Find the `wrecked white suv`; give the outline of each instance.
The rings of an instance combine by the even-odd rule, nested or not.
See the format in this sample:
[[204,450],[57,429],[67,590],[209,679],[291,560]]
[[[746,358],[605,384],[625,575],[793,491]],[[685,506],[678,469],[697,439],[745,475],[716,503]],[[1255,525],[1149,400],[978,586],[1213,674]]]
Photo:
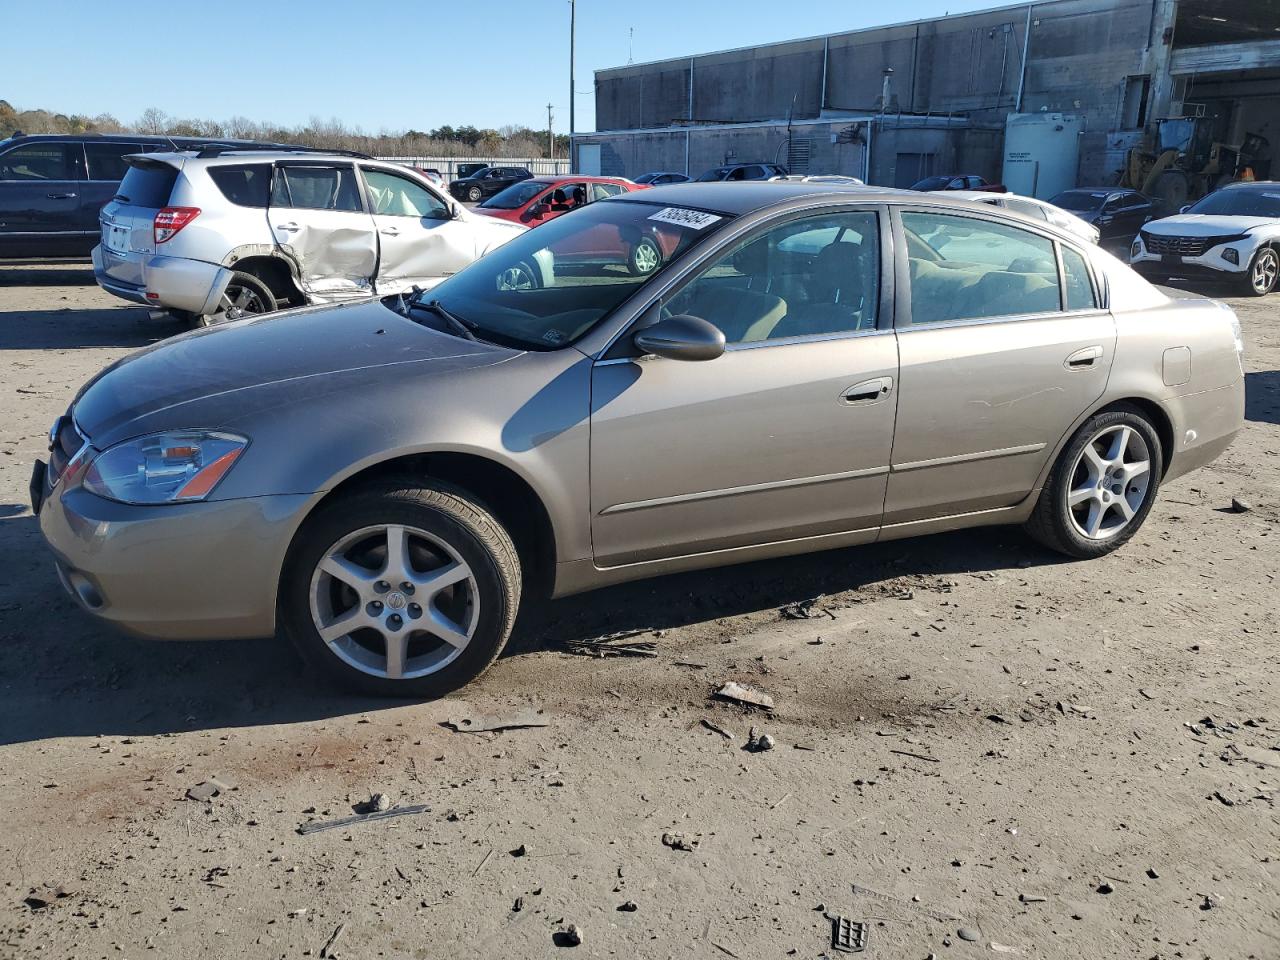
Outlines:
[[92,252],[96,279],[103,289],[123,299],[167,309],[199,327],[306,303],[334,302],[399,293],[431,286],[526,230],[523,226],[473,214],[406,167],[351,154],[253,150],[211,147],[201,150],[126,156],[129,168],[115,197],[101,209],[101,242]]

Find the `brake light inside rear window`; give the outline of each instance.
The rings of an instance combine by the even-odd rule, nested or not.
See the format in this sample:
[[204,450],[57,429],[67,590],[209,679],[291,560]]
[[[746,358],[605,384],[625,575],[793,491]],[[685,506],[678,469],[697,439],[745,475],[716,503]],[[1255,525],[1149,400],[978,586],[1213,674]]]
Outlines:
[[157,212],[154,219],[154,239],[156,244],[163,243],[171,239],[200,214],[200,209],[192,207],[165,207]]

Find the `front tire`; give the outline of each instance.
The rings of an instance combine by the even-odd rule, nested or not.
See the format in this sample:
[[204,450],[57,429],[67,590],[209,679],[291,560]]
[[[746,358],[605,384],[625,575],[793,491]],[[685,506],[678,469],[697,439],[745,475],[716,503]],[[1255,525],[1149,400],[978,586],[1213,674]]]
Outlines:
[[270,290],[261,280],[249,273],[236,271],[232,275],[214,313],[205,315],[194,315],[191,322],[193,327],[199,328],[217,325],[250,316],[274,312],[278,307],[278,303]]
[[508,534],[486,508],[464,491],[440,482],[403,480],[362,488],[323,508],[300,530],[280,585],[280,617],[283,627],[307,661],[344,687],[364,694],[429,699],[450,693],[476,678],[499,656],[510,634],[520,599],[521,571],[519,557]]
[[1091,559],[1110,553],[1126,543],[1143,524],[1155,499],[1162,475],[1163,455],[1159,434],[1138,409],[1124,405],[1092,416],[1079,429],[1055,462],[1033,513],[1024,526],[1029,535],[1047,547],[1077,559]]
[[1261,297],[1275,291],[1280,274],[1280,255],[1273,248],[1262,248],[1255,255],[1249,269],[1245,274],[1242,285],[1242,291],[1245,295]]
[[479,186],[471,186],[467,192],[467,197],[470,202],[475,203],[479,202],[483,197],[483,192]]

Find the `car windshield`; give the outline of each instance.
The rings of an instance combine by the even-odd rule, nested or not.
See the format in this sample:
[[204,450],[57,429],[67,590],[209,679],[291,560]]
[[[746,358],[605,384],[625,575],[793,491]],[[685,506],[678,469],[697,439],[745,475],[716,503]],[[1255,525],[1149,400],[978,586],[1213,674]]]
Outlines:
[[549,351],[571,344],[594,327],[641,286],[693,245],[721,229],[731,218],[721,214],[642,202],[621,201],[589,205],[525,232],[438,285],[418,295],[413,302],[424,305],[434,300],[481,338],[522,349]]
[[1103,191],[1093,191],[1074,190],[1061,193],[1052,198],[1049,202],[1055,206],[1065,210],[1091,212],[1099,210],[1109,194]]
[[502,209],[506,210],[517,209],[530,201],[547,187],[547,183],[528,181],[524,181],[515,184],[499,192],[479,205],[483,208]]
[[911,188],[912,190],[925,191],[939,190],[944,188],[950,183],[953,178],[949,176],[934,176],[916,182]]
[[635,178],[634,182],[639,184],[648,183],[661,176],[661,173],[646,173]]
[[1280,184],[1253,187],[1222,189],[1203,198],[1188,209],[1187,214],[1280,218]]

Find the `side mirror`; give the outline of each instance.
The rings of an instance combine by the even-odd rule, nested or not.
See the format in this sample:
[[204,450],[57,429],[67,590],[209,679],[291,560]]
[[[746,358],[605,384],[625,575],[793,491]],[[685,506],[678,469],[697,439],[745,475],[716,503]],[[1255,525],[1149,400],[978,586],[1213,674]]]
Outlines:
[[704,319],[689,315],[674,315],[636,332],[633,341],[638,348],[645,353],[673,360],[694,361],[714,360],[725,352],[725,336],[721,330]]
[[529,208],[526,215],[530,219],[536,219],[544,217],[549,211],[550,207],[547,202],[542,201],[535,204]]

